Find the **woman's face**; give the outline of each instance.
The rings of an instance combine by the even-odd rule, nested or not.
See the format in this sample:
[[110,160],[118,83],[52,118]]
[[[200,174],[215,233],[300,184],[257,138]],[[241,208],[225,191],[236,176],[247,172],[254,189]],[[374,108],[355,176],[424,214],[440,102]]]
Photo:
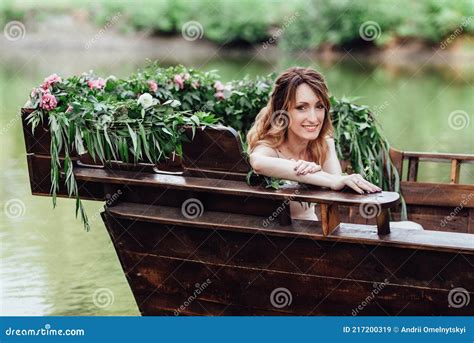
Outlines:
[[301,139],[308,140],[314,140],[319,136],[325,117],[325,109],[323,104],[311,88],[311,87],[304,83],[297,87],[295,97],[295,102],[288,112],[290,116],[290,124],[288,128],[289,131]]

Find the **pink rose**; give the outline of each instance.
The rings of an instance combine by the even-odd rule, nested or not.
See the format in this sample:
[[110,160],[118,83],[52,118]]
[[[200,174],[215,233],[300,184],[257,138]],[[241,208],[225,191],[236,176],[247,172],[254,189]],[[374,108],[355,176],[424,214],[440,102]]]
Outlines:
[[73,110],[73,108],[69,103],[68,107],[65,112],[67,113],[71,113]]
[[57,107],[57,101],[54,95],[53,95],[49,93],[47,93],[43,94],[40,104],[40,107],[43,109],[47,110],[51,110]]
[[90,89],[103,89],[106,83],[106,82],[104,79],[100,78],[96,80],[89,80],[87,83]]
[[225,99],[224,94],[222,91],[219,91],[214,94],[214,95],[218,100],[222,100]]
[[47,89],[54,84],[62,81],[60,77],[56,74],[54,73],[44,79],[43,83],[41,87],[44,89]]
[[152,92],[156,92],[158,88],[158,86],[156,82],[152,80],[151,80],[149,81],[148,82],[149,90]]
[[178,85],[179,89],[183,89],[184,87],[184,81],[181,75],[178,74],[174,76],[174,82]]
[[196,89],[200,87],[200,83],[198,79],[197,81],[192,82],[191,87],[194,89]]
[[216,81],[214,85],[215,90],[218,92],[222,92],[225,88],[223,84],[219,81]]

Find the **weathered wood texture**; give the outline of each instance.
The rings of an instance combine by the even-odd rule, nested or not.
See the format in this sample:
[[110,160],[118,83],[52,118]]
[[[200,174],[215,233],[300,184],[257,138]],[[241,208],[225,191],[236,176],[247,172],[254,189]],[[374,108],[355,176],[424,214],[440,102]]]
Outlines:
[[[142,315],[172,314],[176,311],[185,315],[458,315],[474,315],[473,304],[457,308],[449,306],[448,294],[455,287],[471,288],[474,281],[474,245],[463,242],[464,247],[457,247],[468,235],[455,235],[459,241],[442,249],[420,237],[429,232],[392,229],[391,235],[399,237],[379,239],[365,227],[340,226],[332,236],[324,237],[320,228],[309,222],[294,220],[291,232],[275,223],[263,228],[261,218],[223,218],[211,213],[196,220],[179,220],[179,212],[161,207],[152,208],[147,211],[129,204],[123,204],[107,209],[103,216]],[[293,299],[291,303],[280,308],[272,302],[272,292],[281,287],[286,288]],[[204,283],[209,284],[197,297],[194,290]],[[439,232],[439,242],[454,234]],[[179,309],[194,293],[195,297],[189,305]]]

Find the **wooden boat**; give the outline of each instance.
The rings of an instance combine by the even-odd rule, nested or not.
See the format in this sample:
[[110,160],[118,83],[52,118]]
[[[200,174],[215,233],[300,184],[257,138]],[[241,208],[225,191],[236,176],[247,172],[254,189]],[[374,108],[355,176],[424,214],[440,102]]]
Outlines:
[[[265,189],[262,185],[250,186],[244,181],[250,166],[243,155],[239,137],[232,128],[221,127],[198,130],[193,141],[183,146],[183,159],[178,166],[142,164],[130,165],[114,161],[102,167],[84,165],[79,156],[75,158],[75,173],[81,198],[107,202],[102,216],[142,315],[474,315],[473,293],[474,277],[474,241],[473,237],[474,186],[458,184],[459,164],[474,162],[474,155],[452,155],[409,153],[392,150],[392,159],[402,175],[404,161],[408,160],[408,179],[400,183],[410,218],[424,226],[425,231],[389,222],[389,208],[398,216],[399,194],[392,192],[368,195],[330,191],[315,187],[293,186],[278,190]],[[34,195],[49,195],[50,177],[49,133],[47,127],[32,134],[24,122],[24,131],[31,188]],[[452,184],[423,183],[416,180],[418,162],[425,160],[452,161]],[[318,203],[320,222],[292,219],[288,204],[289,200]],[[58,195],[67,196],[66,190],[61,188]],[[28,115],[29,109],[23,109],[23,116]]]

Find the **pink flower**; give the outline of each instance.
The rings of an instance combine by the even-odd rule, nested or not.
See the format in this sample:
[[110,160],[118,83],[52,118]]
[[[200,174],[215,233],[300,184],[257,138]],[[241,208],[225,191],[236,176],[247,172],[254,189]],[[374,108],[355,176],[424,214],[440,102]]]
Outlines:
[[174,76],[174,81],[179,87],[179,89],[183,89],[184,87],[184,81],[181,75],[178,74]]
[[225,99],[224,94],[222,91],[219,91],[214,94],[214,95],[218,100],[222,100]]
[[56,74],[54,73],[44,79],[43,83],[41,87],[44,89],[47,89],[54,84],[62,81],[60,77]]
[[57,101],[54,95],[53,95],[49,93],[44,93],[41,100],[40,105],[41,108],[47,110],[51,110],[57,107]]
[[67,113],[71,113],[73,110],[72,104],[71,106],[69,103],[68,107],[65,112]]
[[189,77],[191,77],[189,73],[185,73],[183,77],[183,78],[185,81],[189,79],[191,78]]
[[200,83],[198,79],[197,81],[192,82],[191,87],[194,89],[196,89],[200,87]]
[[89,80],[87,83],[90,89],[103,89],[106,83],[106,82],[104,79],[100,78],[96,80]]
[[158,88],[158,86],[156,82],[152,80],[151,80],[149,81],[148,82],[149,90],[152,92],[156,92]]
[[222,92],[225,88],[223,84],[219,81],[216,81],[214,85],[215,90],[218,92]]

